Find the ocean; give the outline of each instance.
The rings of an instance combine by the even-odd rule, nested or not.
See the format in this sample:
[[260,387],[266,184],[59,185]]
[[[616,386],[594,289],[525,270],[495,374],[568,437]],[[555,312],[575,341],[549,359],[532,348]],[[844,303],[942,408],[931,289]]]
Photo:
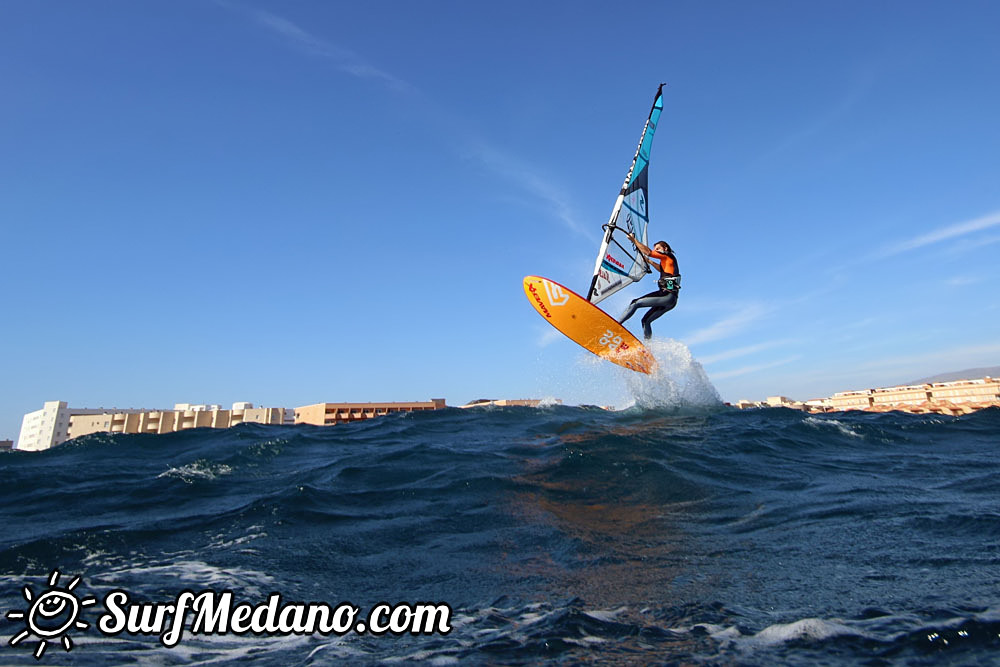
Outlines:
[[[455,409],[396,415],[334,427],[245,425],[225,430],[200,429],[164,435],[93,434],[41,453],[0,454],[0,598],[3,664],[38,664],[34,655],[42,643],[44,664],[211,664],[250,660],[279,665],[340,663],[515,664],[537,663],[814,665],[819,664],[996,664],[1000,638],[1000,409],[960,417],[854,413],[811,415],[786,409],[736,410],[725,407],[697,380],[694,394],[674,385],[666,405],[647,397],[622,411],[563,406]],[[448,632],[200,634],[190,631],[168,649],[157,631],[103,634],[97,625],[109,593],[118,590],[145,604],[174,602],[182,591],[229,591],[236,600],[262,606],[277,591],[283,601],[349,603],[364,615],[380,603],[448,605]],[[56,589],[64,597],[95,600],[45,626],[33,603]]]

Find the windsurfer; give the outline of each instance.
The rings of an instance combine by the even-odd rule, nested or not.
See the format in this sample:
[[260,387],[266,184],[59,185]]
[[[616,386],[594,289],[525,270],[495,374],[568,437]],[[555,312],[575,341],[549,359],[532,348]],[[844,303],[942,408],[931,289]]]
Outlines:
[[638,308],[650,308],[641,320],[645,340],[649,340],[652,336],[651,323],[676,306],[680,284],[680,277],[675,256],[669,245],[664,241],[655,242],[652,250],[641,242],[637,241],[633,234],[627,233],[628,238],[647,260],[659,260],[659,265],[648,262],[658,269],[660,274],[657,290],[631,301],[625,313],[617,320],[622,324],[633,315]]

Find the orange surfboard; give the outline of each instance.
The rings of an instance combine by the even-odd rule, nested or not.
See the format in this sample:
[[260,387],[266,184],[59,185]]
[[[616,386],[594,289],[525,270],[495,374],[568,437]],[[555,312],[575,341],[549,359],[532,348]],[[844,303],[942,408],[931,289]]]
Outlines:
[[538,313],[563,334],[589,351],[616,364],[637,372],[650,373],[656,368],[656,360],[637,338],[608,314],[581,296],[554,281],[536,276],[528,276],[522,281],[526,296]]

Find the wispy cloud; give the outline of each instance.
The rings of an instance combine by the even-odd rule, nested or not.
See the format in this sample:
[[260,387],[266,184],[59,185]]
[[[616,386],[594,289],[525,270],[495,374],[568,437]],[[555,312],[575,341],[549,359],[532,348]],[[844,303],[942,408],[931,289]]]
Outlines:
[[699,362],[706,365],[750,355],[779,346],[787,345],[795,341],[788,339],[774,340],[733,349],[707,356],[699,357]]
[[[527,205],[535,207],[562,223],[573,232],[591,237],[596,234],[578,221],[570,203],[571,198],[535,167],[480,138],[463,119],[420,95],[421,105],[429,122],[440,127],[446,127],[451,138],[464,136],[465,156],[479,163],[486,169],[512,183],[527,195]],[[243,6],[230,0],[215,0],[218,5],[247,16],[255,23],[281,39],[291,48],[311,56],[327,59],[339,70],[349,75],[382,83],[394,91],[418,94],[416,87],[378,67],[356,52],[309,32],[291,20],[267,11]]]
[[[896,243],[886,248],[876,255],[877,258],[884,258],[926,246],[961,237],[996,226],[1000,224],[1000,211],[995,211],[984,216],[970,220],[945,226],[919,236]],[[995,237],[986,237],[979,245],[985,245],[995,242]]]
[[886,378],[893,374],[904,382],[916,379],[912,375],[930,375],[938,372],[959,370],[966,368],[995,365],[1000,357],[1000,343],[991,342],[978,344],[966,345],[943,349],[936,349],[924,353],[888,358],[882,358],[858,365],[855,370],[860,373],[867,371],[876,371]]
[[757,164],[764,162],[773,157],[809,141],[812,137],[822,134],[842,119],[850,114],[873,86],[877,79],[877,74],[874,70],[866,73],[842,96],[840,100],[821,111],[818,115],[804,123],[755,160]]
[[974,276],[962,275],[955,276],[945,281],[945,284],[952,287],[962,287],[982,282],[983,278]]
[[246,7],[227,0],[216,0],[217,4],[230,10],[242,13],[248,16],[256,23],[280,38],[289,46],[310,55],[330,60],[338,70],[359,78],[376,80],[387,85],[394,90],[405,90],[412,89],[411,85],[373,64],[352,50],[310,33],[291,20],[264,10]]
[[710,374],[711,380],[719,380],[757,372],[768,369],[787,364],[800,359],[802,355],[794,355],[785,358],[760,364],[747,366],[732,370],[723,372]]
[[947,249],[948,255],[959,255],[972,250],[977,250],[989,245],[1000,243],[1000,235],[994,234],[989,236],[982,236],[971,239],[964,239],[955,243]]
[[761,304],[753,303],[744,306],[737,312],[695,332],[684,338],[688,346],[728,338],[741,332],[758,319],[768,313],[770,309]]
[[480,140],[469,140],[468,147],[470,156],[489,170],[516,184],[519,188],[530,195],[532,201],[541,209],[565,225],[569,230],[587,237],[595,236],[593,229],[586,227],[579,222],[570,203],[571,197],[565,193],[550,180],[546,178],[535,168],[518,158]]

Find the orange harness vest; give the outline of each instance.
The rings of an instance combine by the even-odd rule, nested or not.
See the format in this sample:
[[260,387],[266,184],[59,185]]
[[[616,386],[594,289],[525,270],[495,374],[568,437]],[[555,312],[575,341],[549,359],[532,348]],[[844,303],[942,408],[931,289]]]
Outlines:
[[657,267],[660,273],[658,284],[661,290],[672,291],[676,291],[680,289],[680,277],[676,259],[672,251],[665,254],[652,250],[648,256],[649,258],[660,260],[659,266]]

